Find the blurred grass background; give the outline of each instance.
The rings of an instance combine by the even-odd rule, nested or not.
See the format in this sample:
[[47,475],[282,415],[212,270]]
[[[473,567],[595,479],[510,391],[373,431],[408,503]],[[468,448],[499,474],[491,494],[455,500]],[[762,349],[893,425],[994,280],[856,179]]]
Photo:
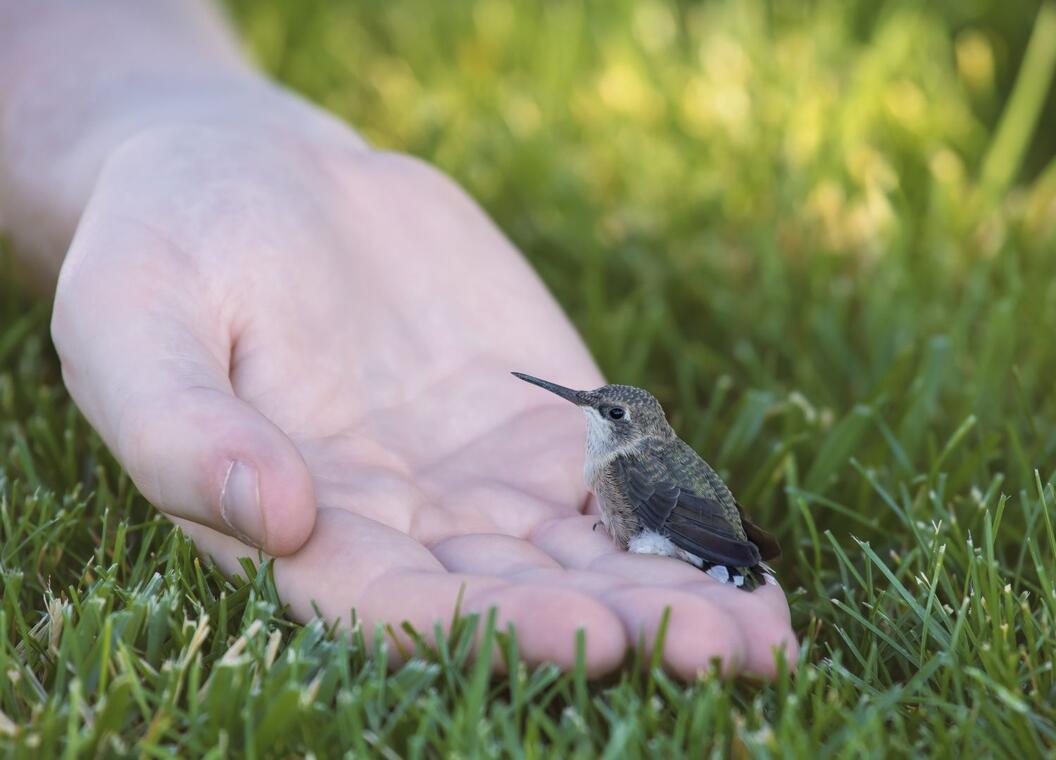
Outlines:
[[351,747],[361,755],[753,756],[1040,755],[1056,752],[1056,543],[1050,511],[1056,497],[1056,96],[1056,6],[1018,0],[957,2],[583,2],[234,0],[229,4],[251,53],[278,79],[346,119],[376,146],[413,153],[440,166],[465,186],[537,267],[582,332],[609,378],[654,389],[680,432],[726,475],[743,502],[780,534],[787,553],[779,568],[803,645],[798,674],[764,686],[708,680],[684,686],[632,669],[602,685],[587,685],[580,674],[518,668],[510,639],[496,635],[514,665],[502,680],[462,666],[469,622],[443,651],[389,675],[362,641],[335,639],[320,625],[289,625],[265,572],[228,582],[200,564],[190,546],[143,503],[68,402],[47,342],[47,310],[9,291],[0,303],[0,518],[4,599],[0,615],[0,743],[13,754],[221,755],[236,746],[270,757]]

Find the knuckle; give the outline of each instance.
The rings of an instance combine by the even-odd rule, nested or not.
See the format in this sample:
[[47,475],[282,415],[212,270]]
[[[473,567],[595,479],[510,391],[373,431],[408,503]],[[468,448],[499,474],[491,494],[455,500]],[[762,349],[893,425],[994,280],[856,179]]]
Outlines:
[[387,203],[399,206],[413,206],[417,213],[435,213],[463,209],[469,206],[469,199],[459,185],[442,171],[420,159],[401,153],[382,151],[365,151],[350,157],[340,172],[341,179],[351,198],[369,201],[381,198]]

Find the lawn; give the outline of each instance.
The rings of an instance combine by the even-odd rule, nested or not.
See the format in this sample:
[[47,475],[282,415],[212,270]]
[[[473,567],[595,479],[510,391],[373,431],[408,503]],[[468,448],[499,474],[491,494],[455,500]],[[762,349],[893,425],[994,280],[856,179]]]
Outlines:
[[[48,339],[48,305],[31,300],[0,270],[0,747],[13,756],[224,756],[240,746],[255,756],[333,755],[340,746],[359,756],[672,757],[957,755],[1022,757],[1056,753],[1056,243],[1056,6],[1014,0],[922,4],[907,2],[499,2],[237,0],[230,5],[250,51],[276,77],[354,124],[374,145],[416,153],[452,174],[482,204],[539,270],[613,380],[647,386],[662,399],[677,430],[715,465],[762,523],[773,527],[787,549],[778,567],[801,643],[798,670],[767,684],[709,677],[683,685],[632,654],[625,670],[601,683],[517,662],[516,637],[481,620],[463,619],[439,646],[390,673],[376,648],[315,623],[300,627],[286,619],[266,569],[227,581],[140,497],[69,401]],[[467,658],[476,633],[507,656],[509,674],[494,678]]]

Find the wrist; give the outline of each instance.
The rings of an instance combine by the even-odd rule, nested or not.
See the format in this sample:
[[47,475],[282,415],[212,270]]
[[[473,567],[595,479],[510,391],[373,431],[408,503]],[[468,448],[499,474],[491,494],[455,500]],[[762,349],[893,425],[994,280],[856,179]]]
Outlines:
[[0,233],[9,235],[17,255],[48,284],[53,278],[103,166],[127,143],[158,129],[191,126],[262,132],[347,144],[355,135],[321,112],[267,81],[245,61],[221,16],[208,0],[122,0],[85,4],[35,0],[31,3],[0,4]]
[[[28,264],[32,274],[47,287],[54,280],[76,226],[104,165],[126,146],[160,133],[189,135],[178,143],[185,147],[193,143],[192,134],[207,132],[244,136],[247,143],[311,147],[313,151],[345,151],[362,147],[362,142],[350,128],[305,101],[255,74],[236,78],[205,81],[166,79],[127,80],[110,88],[101,88],[73,122],[60,122],[53,134],[0,135],[0,215],[20,257]],[[34,115],[33,123],[49,123],[48,114]]]
[[352,130],[325,112],[264,78],[256,76],[235,81],[216,81],[205,83],[191,81],[149,82],[138,91],[128,90],[111,94],[112,104],[101,103],[98,116],[89,120],[69,144],[70,152],[78,155],[81,163],[102,166],[116,150],[146,133],[206,128],[256,137],[268,136],[285,141],[328,142],[342,143],[351,139],[358,140]]

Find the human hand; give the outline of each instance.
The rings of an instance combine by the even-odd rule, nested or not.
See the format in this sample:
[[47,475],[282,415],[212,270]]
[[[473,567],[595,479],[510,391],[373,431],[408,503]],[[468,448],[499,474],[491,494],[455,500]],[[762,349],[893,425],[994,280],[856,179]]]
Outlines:
[[651,647],[665,606],[672,609],[663,659],[670,670],[689,679],[719,657],[726,671],[774,674],[773,648],[797,656],[785,596],[775,585],[747,593],[720,584],[684,562],[617,552],[603,531],[595,532],[583,478],[583,418],[559,399],[550,399],[508,375],[517,368],[583,388],[603,382],[572,327],[529,267],[473,203],[443,176],[411,159],[369,151],[352,136],[319,144],[297,131],[256,130],[248,124],[236,129],[177,127],[152,130],[126,143],[107,161],[62,269],[52,330],[71,394],[147,498],[171,517],[228,573],[238,572],[237,557],[256,554],[249,541],[275,556],[275,581],[293,616],[303,621],[319,611],[347,623],[352,608],[369,634],[377,622],[409,622],[428,639],[435,623],[449,621],[461,592],[464,614],[498,606],[500,624],[513,623],[526,661],[574,665],[576,629],[585,629],[588,671],[596,675],[616,668],[641,634]]

